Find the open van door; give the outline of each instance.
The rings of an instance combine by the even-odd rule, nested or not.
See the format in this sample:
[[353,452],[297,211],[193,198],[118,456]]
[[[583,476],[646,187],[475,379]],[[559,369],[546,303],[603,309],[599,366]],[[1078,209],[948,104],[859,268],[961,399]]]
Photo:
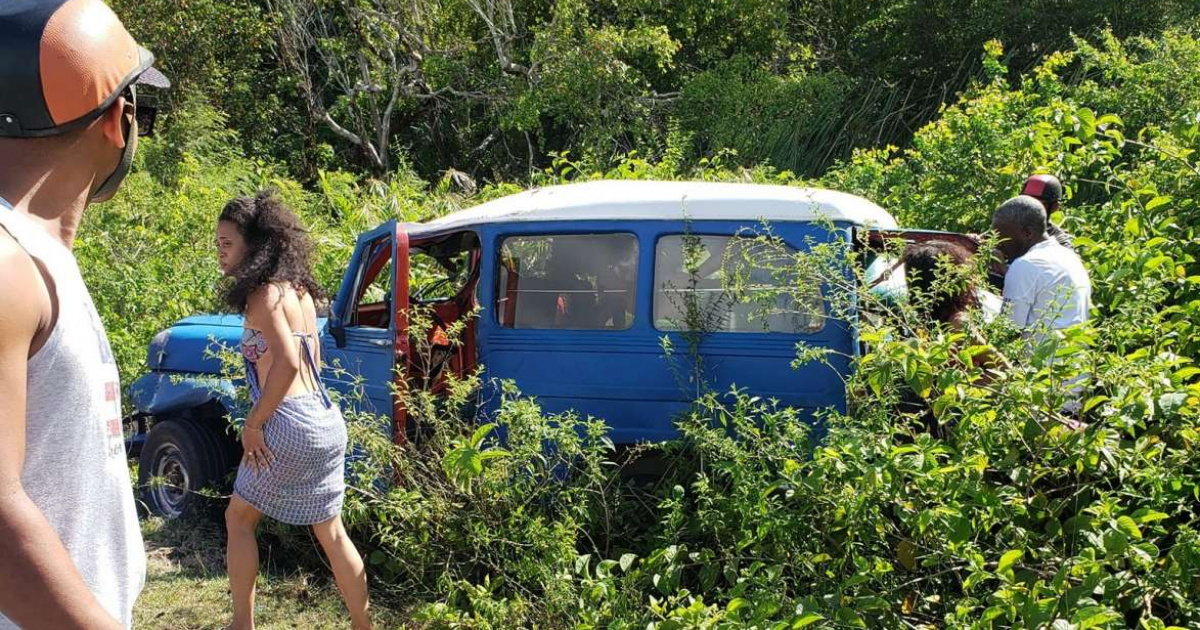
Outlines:
[[[403,403],[403,393],[417,389],[437,395],[445,392],[451,374],[461,379],[473,372],[476,364],[476,334],[474,318],[475,292],[479,279],[481,255],[479,238],[472,230],[433,235],[411,235],[399,224],[395,230],[396,258],[394,292],[397,306],[395,317],[399,332],[395,338],[394,349],[398,369],[393,385],[396,395],[393,411],[396,444],[415,437],[421,429],[408,415]],[[426,330],[413,330],[417,312],[428,325]]]
[[323,361],[333,368],[324,376],[327,383],[342,393],[353,407],[379,416],[390,415],[392,419],[393,439],[402,442],[405,436],[406,414],[397,387],[404,386],[398,375],[409,361],[408,318],[409,257],[407,233],[397,221],[390,221],[359,237],[341,286],[333,302],[328,323],[322,335]]

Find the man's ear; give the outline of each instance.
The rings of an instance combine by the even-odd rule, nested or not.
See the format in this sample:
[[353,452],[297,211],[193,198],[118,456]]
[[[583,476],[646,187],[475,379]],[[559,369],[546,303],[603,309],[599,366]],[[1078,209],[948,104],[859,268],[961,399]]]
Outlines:
[[105,138],[117,148],[124,149],[126,141],[125,126],[124,120],[126,109],[132,105],[122,96],[117,99],[102,115],[99,121]]

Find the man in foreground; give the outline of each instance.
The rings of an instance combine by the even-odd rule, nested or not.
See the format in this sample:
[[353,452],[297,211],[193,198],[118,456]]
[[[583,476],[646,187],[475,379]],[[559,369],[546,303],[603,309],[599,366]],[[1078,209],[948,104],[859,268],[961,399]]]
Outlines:
[[86,206],[113,197],[131,164],[137,141],[136,84],[169,85],[151,66],[154,56],[138,46],[102,0],[6,0],[0,6],[0,458],[0,627],[109,629],[131,626],[133,605],[144,583],[145,561],[124,448],[118,371],[102,326],[70,249]]

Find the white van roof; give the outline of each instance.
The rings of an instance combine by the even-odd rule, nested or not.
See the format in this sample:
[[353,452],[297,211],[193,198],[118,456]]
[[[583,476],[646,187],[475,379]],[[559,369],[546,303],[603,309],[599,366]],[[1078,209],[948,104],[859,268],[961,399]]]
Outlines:
[[514,194],[447,215],[423,224],[406,226],[413,233],[438,233],[496,223],[547,221],[629,221],[689,219],[699,221],[725,220],[736,221],[797,222],[827,220],[883,229],[898,228],[895,219],[881,207],[861,197],[829,190],[775,185],[687,181],[602,180],[540,188]]

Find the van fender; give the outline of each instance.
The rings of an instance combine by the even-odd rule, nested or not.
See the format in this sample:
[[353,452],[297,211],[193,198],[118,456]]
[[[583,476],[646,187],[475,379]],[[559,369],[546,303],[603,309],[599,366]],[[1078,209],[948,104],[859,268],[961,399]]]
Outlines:
[[231,379],[205,374],[169,372],[151,372],[137,379],[128,390],[130,401],[138,413],[153,416],[160,416],[195,408],[216,400],[228,412],[236,415],[243,405],[238,402],[237,389]]

